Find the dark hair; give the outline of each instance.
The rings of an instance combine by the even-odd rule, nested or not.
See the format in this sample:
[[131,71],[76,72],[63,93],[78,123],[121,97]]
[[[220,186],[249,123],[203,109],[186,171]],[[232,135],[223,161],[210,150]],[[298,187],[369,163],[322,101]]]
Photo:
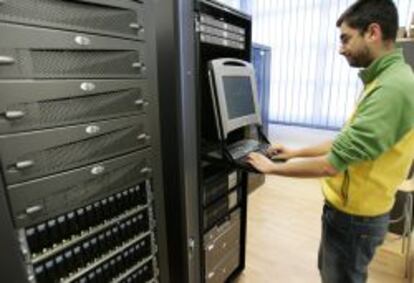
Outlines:
[[338,28],[344,22],[352,28],[358,29],[361,34],[366,32],[370,24],[377,23],[381,28],[383,36],[383,40],[391,40],[395,41],[399,23],[398,16],[398,12],[396,7],[392,0],[359,0],[351,5],[339,18],[336,24]]

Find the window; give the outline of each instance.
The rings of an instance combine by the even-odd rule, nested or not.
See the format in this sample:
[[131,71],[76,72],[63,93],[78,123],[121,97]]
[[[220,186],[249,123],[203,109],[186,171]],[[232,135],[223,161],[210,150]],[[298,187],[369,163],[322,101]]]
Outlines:
[[[347,0],[232,0],[234,7],[239,7],[252,14],[253,24],[253,42],[266,45],[272,47],[271,84],[269,118],[271,122],[289,124],[294,124],[322,128],[339,129],[351,113],[362,89],[362,85],[357,75],[358,70],[349,67],[345,59],[338,54],[339,44],[339,32],[335,24],[338,16],[355,1]],[[395,2],[399,10],[400,18],[400,26],[406,26],[409,21],[414,10],[414,0],[400,0]]]

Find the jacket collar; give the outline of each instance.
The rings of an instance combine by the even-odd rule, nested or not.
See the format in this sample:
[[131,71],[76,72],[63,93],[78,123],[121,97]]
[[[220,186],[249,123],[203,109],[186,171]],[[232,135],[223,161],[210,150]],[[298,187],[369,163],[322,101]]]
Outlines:
[[402,49],[399,48],[394,51],[375,60],[365,69],[364,69],[359,72],[359,76],[365,85],[370,83],[371,82],[380,74],[385,70],[395,63],[398,62],[404,61],[404,59]]

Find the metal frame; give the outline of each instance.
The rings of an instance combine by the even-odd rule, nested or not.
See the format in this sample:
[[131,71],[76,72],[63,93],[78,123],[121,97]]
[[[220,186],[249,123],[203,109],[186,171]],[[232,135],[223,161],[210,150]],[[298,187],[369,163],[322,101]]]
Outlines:
[[162,94],[158,87],[159,77],[158,78],[157,65],[158,63],[156,49],[157,43],[155,15],[157,10],[157,4],[152,1],[144,1],[145,8],[153,13],[146,13],[144,21],[147,23],[146,32],[146,61],[149,66],[153,66],[148,69],[147,75],[148,79],[148,90],[152,99],[149,105],[153,107],[147,110],[151,113],[150,125],[153,130],[151,134],[153,136],[151,146],[153,150],[154,174],[153,182],[154,192],[154,211],[156,222],[156,235],[158,247],[158,254],[157,259],[159,271],[159,281],[162,283],[170,283],[168,256],[167,233],[166,211],[165,206],[165,199],[167,184],[163,178],[163,169],[162,165],[164,156],[162,155],[160,110],[161,105],[160,98]]
[[0,251],[1,249],[0,264],[0,278],[7,278],[7,281],[11,283],[21,283],[27,281],[27,274],[22,259],[23,258],[20,250],[17,233],[11,221],[12,217],[11,218],[8,202],[5,193],[6,189],[3,180],[0,178],[0,225],[1,229],[0,238]]
[[196,110],[195,83],[196,79],[194,47],[194,38],[195,34],[193,14],[194,8],[194,3],[182,0],[163,0],[158,3],[156,19],[157,19],[158,70],[159,80],[160,102],[162,117],[161,122],[164,162],[164,179],[169,181],[165,184],[166,207],[168,218],[167,224],[169,247],[170,277],[171,282],[201,282],[199,257],[200,251],[199,235],[198,196],[198,150]]

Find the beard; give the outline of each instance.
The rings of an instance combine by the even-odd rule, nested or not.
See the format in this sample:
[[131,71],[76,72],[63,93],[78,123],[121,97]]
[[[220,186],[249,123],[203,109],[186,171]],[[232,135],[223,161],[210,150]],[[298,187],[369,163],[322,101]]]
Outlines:
[[346,58],[350,66],[358,68],[367,68],[372,62],[373,61],[371,53],[368,47],[364,46],[362,49],[350,55],[346,56]]

